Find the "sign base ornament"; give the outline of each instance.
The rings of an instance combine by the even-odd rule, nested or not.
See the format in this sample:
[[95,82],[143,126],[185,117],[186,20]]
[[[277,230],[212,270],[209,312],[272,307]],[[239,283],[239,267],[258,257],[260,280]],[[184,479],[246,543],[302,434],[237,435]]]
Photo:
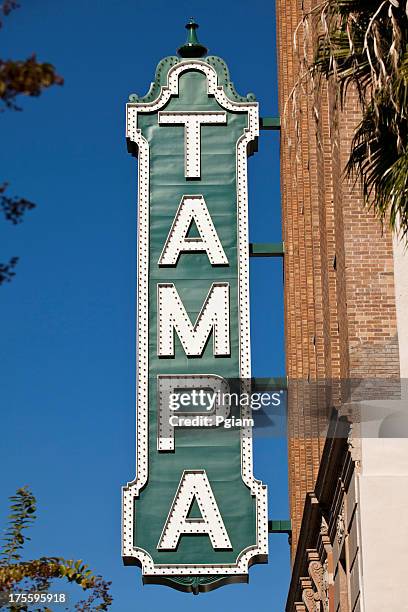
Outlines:
[[[248,569],[254,563],[267,563],[268,545],[267,488],[253,476],[251,426],[223,428],[216,415],[228,415],[228,406],[184,408],[183,415],[208,415],[210,427],[177,426],[169,398],[183,390],[196,399],[200,385],[206,389],[228,388],[228,379],[240,379],[245,387],[250,379],[248,195],[247,190],[247,156],[256,151],[259,128],[258,105],[253,95],[237,95],[224,62],[216,56],[197,57],[199,44],[195,34],[196,24],[189,22],[189,41],[182,48],[189,57],[167,57],[158,64],[155,79],[145,97],[131,96],[127,108],[127,139],[129,152],[138,158],[138,218],[137,241],[138,274],[137,317],[137,410],[136,419],[137,477],[122,489],[122,556],[125,564],[141,566],[144,583],[166,584],[176,589],[198,594],[232,582],[248,582]],[[239,406],[239,422],[248,423],[252,413],[248,406]]]

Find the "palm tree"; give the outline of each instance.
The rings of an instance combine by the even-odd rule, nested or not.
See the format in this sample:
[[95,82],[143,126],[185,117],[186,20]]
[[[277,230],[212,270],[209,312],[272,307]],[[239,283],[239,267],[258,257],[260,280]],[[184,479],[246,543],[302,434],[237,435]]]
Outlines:
[[408,0],[326,0],[304,15],[303,21],[305,36],[311,37],[318,19],[322,25],[312,62],[306,56],[302,59],[306,69],[305,75],[311,79],[315,91],[320,89],[322,77],[334,83],[339,103],[343,106],[352,88],[358,92],[358,98],[361,109],[361,121],[356,129],[346,170],[348,175],[356,177],[361,181],[365,201],[382,221],[389,219],[391,227],[408,240],[408,19]]

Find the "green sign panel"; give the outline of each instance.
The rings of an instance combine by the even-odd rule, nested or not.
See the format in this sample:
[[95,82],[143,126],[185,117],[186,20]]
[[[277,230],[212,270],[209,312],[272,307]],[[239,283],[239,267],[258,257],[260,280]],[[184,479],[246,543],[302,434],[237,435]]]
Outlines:
[[228,582],[247,581],[249,565],[267,560],[267,488],[253,476],[251,415],[249,405],[240,405],[235,413],[224,399],[231,390],[230,379],[241,380],[241,389],[249,391],[250,370],[248,205],[247,200],[247,156],[255,147],[259,128],[258,105],[250,94],[245,99],[236,93],[223,60],[209,55],[206,59],[169,57],[159,63],[155,80],[145,97],[132,96],[127,108],[127,138],[129,151],[138,158],[138,205],[137,386],[137,477],[123,489],[123,562],[142,566],[143,582],[162,583],[184,590],[207,590]]

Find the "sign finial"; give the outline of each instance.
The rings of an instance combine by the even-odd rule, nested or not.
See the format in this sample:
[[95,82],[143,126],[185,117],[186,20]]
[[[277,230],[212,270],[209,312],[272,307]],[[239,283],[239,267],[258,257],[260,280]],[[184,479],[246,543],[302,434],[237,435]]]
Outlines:
[[185,44],[180,47],[177,51],[180,56],[184,58],[197,58],[202,57],[207,54],[208,49],[198,41],[196,30],[198,29],[199,25],[195,22],[194,18],[190,18],[189,22],[185,26],[188,31],[187,39]]

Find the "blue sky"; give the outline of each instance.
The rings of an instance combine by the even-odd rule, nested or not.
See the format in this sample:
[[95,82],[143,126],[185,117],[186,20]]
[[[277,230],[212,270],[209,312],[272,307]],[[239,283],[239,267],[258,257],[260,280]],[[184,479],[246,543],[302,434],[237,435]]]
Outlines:
[[[286,535],[270,537],[270,564],[250,568],[250,585],[232,585],[196,598],[161,586],[141,586],[140,569],[122,566],[120,554],[120,487],[133,478],[135,469],[134,406],[135,343],[136,161],[127,154],[124,136],[124,105],[130,92],[146,93],[160,58],[172,54],[185,39],[184,23],[193,15],[200,24],[199,39],[227,62],[238,93],[255,92],[263,116],[277,115],[277,92],[274,3],[246,1],[151,3],[127,0],[85,0],[80,3],[45,0],[22,0],[22,7],[7,18],[0,33],[0,58],[23,58],[36,51],[39,59],[54,63],[66,84],[22,101],[23,112],[6,111],[0,115],[2,141],[0,182],[8,180],[11,192],[38,203],[19,227],[0,222],[0,262],[18,254],[20,260],[14,282],[0,287],[0,378],[1,426],[0,525],[4,525],[9,495],[27,483],[38,498],[38,517],[26,555],[55,555],[83,559],[97,572],[113,582],[114,612],[127,612],[148,605],[150,610],[199,610],[209,605],[245,611],[249,605],[267,605],[271,612],[283,611],[289,577],[289,553]],[[251,294],[253,374],[260,376],[284,375],[282,268],[279,259],[256,260],[251,262]],[[262,132],[258,152],[249,162],[251,241],[281,241],[279,189],[279,138],[277,133]],[[256,440],[254,473],[270,486],[270,518],[288,518],[286,441],[280,437]]]

